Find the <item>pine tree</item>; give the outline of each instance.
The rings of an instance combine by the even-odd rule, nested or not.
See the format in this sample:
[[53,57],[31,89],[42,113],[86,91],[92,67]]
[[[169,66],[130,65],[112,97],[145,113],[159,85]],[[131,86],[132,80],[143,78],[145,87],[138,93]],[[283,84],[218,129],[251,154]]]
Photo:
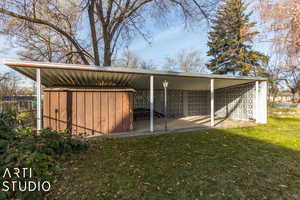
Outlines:
[[261,53],[253,50],[253,37],[259,33],[255,31],[251,31],[255,24],[248,21],[251,13],[245,14],[246,7],[242,0],[224,0],[218,10],[215,18],[212,22],[212,30],[209,34],[209,39],[208,44],[209,48],[208,55],[212,57],[212,58],[207,66],[214,74],[226,74],[241,75],[245,76],[250,75],[257,75],[263,72],[262,64],[269,62],[268,61],[268,57]]

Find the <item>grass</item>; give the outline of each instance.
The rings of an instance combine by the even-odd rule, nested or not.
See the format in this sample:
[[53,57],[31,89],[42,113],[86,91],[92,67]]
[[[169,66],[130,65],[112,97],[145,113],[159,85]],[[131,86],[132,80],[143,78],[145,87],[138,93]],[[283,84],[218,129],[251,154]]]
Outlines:
[[268,124],[252,127],[229,129],[217,129],[199,132],[181,133],[169,135],[152,136],[92,142],[89,152],[69,158],[64,161],[63,176],[53,185],[52,192],[48,195],[52,199],[145,199],[284,199],[300,199],[300,110],[293,108],[271,108],[269,110],[270,119]]
[[176,199],[260,199],[300,199],[300,119],[276,118],[270,118],[268,124],[255,127],[232,129],[220,129],[198,132],[174,134],[170,135],[150,136],[112,140],[98,141],[93,143],[89,152],[67,159],[64,164],[63,176],[52,187],[51,199],[96,199]]

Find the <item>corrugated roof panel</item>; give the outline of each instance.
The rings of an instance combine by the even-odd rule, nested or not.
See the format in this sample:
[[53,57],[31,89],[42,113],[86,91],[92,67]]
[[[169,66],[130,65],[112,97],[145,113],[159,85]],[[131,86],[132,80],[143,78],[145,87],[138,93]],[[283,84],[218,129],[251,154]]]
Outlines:
[[265,78],[255,77],[237,77],[205,74],[155,71],[136,69],[115,68],[107,67],[86,66],[78,65],[59,64],[51,63],[25,62],[26,61],[6,61],[5,64],[35,81],[35,68],[41,68],[41,72],[42,84],[48,87],[125,87],[131,87],[135,89],[149,89],[149,78],[152,74],[154,77],[154,85],[155,89],[163,89],[162,82],[166,79],[169,83],[169,89],[196,90],[209,90],[210,79],[214,78],[216,80],[215,87],[218,88],[222,88],[245,83],[252,82],[258,80],[266,80]]

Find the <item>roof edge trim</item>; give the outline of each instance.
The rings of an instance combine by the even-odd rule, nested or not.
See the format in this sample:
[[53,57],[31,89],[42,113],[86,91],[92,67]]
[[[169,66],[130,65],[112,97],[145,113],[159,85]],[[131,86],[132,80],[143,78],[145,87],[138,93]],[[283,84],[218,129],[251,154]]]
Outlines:
[[12,60],[4,60],[4,64],[12,68],[20,68],[20,67],[24,68],[28,67],[29,68],[52,69],[72,70],[93,71],[106,72],[121,73],[138,74],[151,76],[150,75],[168,76],[191,77],[200,78],[223,79],[247,80],[260,81],[265,81],[269,79],[262,77],[254,77],[238,76],[222,75],[210,74],[206,74],[187,72],[179,72],[165,71],[153,70],[137,69],[117,67],[110,67],[90,65],[72,64],[57,63],[43,62],[32,61]]

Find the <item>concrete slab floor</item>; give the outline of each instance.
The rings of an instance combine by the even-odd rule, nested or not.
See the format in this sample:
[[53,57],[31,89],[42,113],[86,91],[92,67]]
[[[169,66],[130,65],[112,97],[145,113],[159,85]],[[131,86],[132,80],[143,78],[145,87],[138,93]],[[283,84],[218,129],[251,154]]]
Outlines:
[[[154,121],[154,131],[152,134],[149,130],[150,122],[149,120],[140,120],[134,121],[134,130],[129,132],[113,133],[101,135],[97,135],[87,136],[88,139],[96,138],[98,137],[117,138],[130,137],[146,135],[154,135],[168,133],[182,132],[186,132],[200,130],[206,130],[211,128],[210,123],[210,116],[202,115],[196,116],[190,116],[178,118],[168,118],[167,123],[168,128],[165,132],[165,118],[156,118]],[[251,122],[245,121],[233,120],[219,117],[215,117],[215,128],[234,128],[250,126],[255,126],[256,124],[255,122]]]

